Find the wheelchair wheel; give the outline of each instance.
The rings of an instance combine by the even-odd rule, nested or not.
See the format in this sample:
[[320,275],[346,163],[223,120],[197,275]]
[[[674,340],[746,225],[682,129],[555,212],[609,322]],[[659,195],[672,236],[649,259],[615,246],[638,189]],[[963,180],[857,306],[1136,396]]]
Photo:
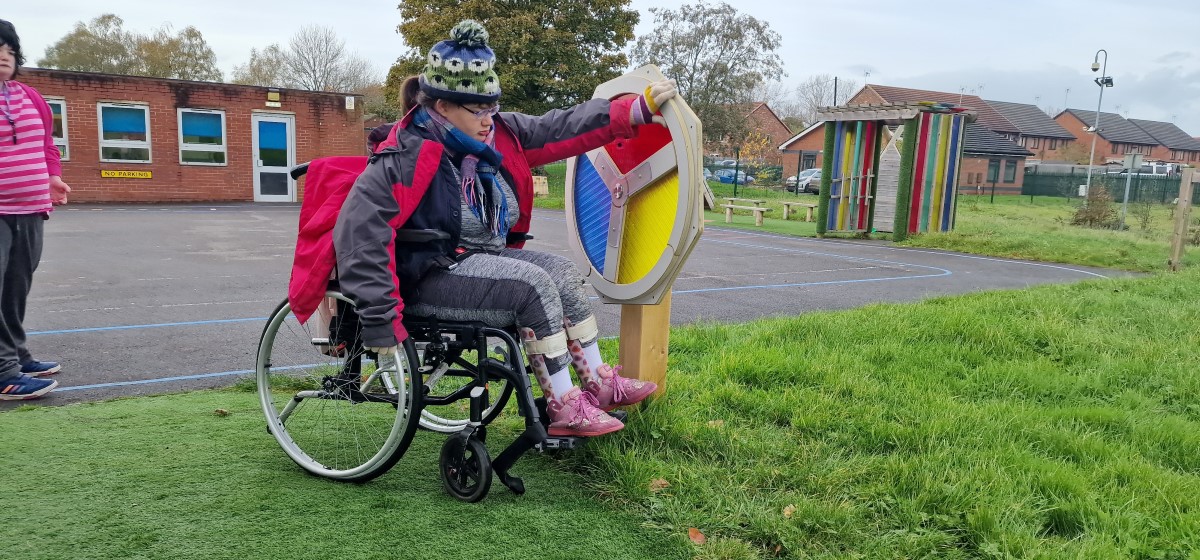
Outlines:
[[398,353],[373,360],[364,355],[357,318],[351,301],[340,293],[328,292],[327,296],[338,303],[332,317],[315,313],[306,323],[299,323],[286,300],[277,307],[263,331],[257,355],[257,386],[268,429],[291,459],[312,474],[340,481],[366,482],[388,471],[407,450],[417,426],[421,404],[419,377],[415,371],[416,356],[413,342],[406,340]]
[[474,437],[450,436],[444,444],[441,451],[439,464],[445,490],[456,498],[469,503],[478,502],[486,496],[490,488],[493,474],[489,455],[484,444]]
[[[469,424],[469,400],[463,399],[439,406],[434,406],[427,402],[421,412],[420,427],[435,432],[450,434],[461,432]],[[488,425],[502,412],[513,392],[513,386],[500,372],[506,366],[498,360],[488,359],[483,366],[494,371],[496,375],[490,375],[489,390],[491,401],[489,407],[483,411],[483,424]],[[471,378],[447,374],[448,365],[444,364],[426,376],[425,385],[429,389],[428,396],[434,398],[452,394],[472,382]],[[423,354],[418,345],[418,356]]]

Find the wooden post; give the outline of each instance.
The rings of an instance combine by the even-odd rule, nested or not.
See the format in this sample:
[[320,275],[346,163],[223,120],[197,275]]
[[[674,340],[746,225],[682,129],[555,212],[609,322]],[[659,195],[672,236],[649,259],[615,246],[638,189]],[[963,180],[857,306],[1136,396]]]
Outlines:
[[659,387],[654,395],[661,395],[665,390],[665,377],[667,366],[670,320],[671,293],[669,290],[657,305],[637,305],[623,304],[621,310],[620,339],[620,363],[623,367],[623,373],[633,378],[656,383]]
[[1190,219],[1190,213],[1192,201],[1193,183],[1196,179],[1196,168],[1188,168],[1182,169],[1182,178],[1175,215],[1175,225],[1171,240],[1171,252],[1168,262],[1169,270],[1178,271],[1182,266],[1181,262],[1184,248],[1186,244]]

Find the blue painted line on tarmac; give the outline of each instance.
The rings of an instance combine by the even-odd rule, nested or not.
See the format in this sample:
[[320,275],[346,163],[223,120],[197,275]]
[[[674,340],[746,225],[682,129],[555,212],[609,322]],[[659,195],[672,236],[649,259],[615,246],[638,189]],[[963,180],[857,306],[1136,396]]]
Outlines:
[[[171,382],[225,377],[255,374],[256,370],[236,370],[223,372],[177,376],[128,381],[61,387],[55,388],[56,392],[112,388],[117,387],[143,385]],[[317,366],[322,364],[307,364],[303,365],[271,368],[277,370],[290,370]]]
[[268,317],[253,317],[251,318],[246,318],[215,320],[150,324],[97,327],[27,332],[26,336],[64,334],[72,334],[88,332],[156,328],[232,323],[256,321],[266,321]]

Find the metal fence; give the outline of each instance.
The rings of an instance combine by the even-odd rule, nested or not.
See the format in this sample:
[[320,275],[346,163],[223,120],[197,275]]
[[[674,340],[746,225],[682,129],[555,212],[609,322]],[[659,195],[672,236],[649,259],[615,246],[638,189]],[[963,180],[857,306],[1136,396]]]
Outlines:
[[[1093,187],[1107,188],[1116,202],[1123,202],[1127,177],[1129,181],[1129,202],[1150,201],[1165,204],[1170,203],[1178,197],[1181,179],[1179,176],[1150,176],[1135,174],[1131,177],[1124,175],[1094,173],[1091,182]],[[1078,173],[1059,174],[1043,173],[1026,173],[1022,188],[1022,194],[1028,196],[1056,196],[1068,198],[1079,198],[1079,186],[1086,184],[1086,169]],[[1194,187],[1193,200],[1200,194],[1200,187]]]

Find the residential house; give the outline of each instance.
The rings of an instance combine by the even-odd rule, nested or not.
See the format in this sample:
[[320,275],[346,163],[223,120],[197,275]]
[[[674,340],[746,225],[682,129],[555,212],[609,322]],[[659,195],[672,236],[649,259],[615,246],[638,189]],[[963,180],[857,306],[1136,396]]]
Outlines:
[[991,131],[977,122],[968,124],[964,134],[964,147],[959,174],[959,192],[978,194],[1020,194],[1024,179],[1025,167],[1025,160],[1035,154],[1005,137]]
[[[1122,162],[1126,153],[1142,154],[1146,158],[1150,158],[1159,142],[1138,126],[1117,114],[1100,112],[1100,123],[1095,150],[1095,163]],[[1088,147],[1090,155],[1093,136],[1090,132],[1096,117],[1095,111],[1075,109],[1066,109],[1058,114],[1054,120]]]
[[[985,185],[991,186],[991,178],[995,179],[997,193],[1019,193],[1023,183],[1026,158],[1034,154],[1011,140],[1022,138],[1022,130],[1007,119],[997,110],[977,96],[869,84],[865,86],[850,99],[847,105],[858,105],[931,101],[950,103],[968,107],[976,112],[977,120],[967,128],[964,134],[964,154],[959,170],[960,192],[975,192]],[[821,152],[824,145],[824,123],[817,123],[779,144],[779,151],[783,154],[784,176],[791,176],[799,170],[822,166]],[[1029,128],[1030,132],[1040,129]]]
[[1010,123],[1018,129],[1016,137],[1009,136],[1010,140],[1032,152],[1035,158],[1045,162],[1064,161],[1062,153],[1068,146],[1076,141],[1076,137],[1065,129],[1051,117],[1035,105],[1031,104],[986,100],[984,101],[998,112]]
[[1175,163],[1197,165],[1200,161],[1200,140],[1191,137],[1173,123],[1138,119],[1129,119],[1129,121],[1141,129],[1160,144],[1152,149],[1150,159]]
[[977,123],[998,134],[1014,141],[1020,138],[1021,130],[985,101],[975,95],[924,90],[867,84],[846,103],[850,105],[921,102],[928,101],[953,104],[971,109],[977,114]]
[[824,145],[825,122],[817,122],[782,142],[778,146],[782,159],[783,173],[784,178],[796,175],[798,171],[818,167],[822,164],[820,156]]
[[[773,148],[792,135],[792,131],[764,101],[757,101],[753,103],[743,103],[738,106],[732,106],[744,111],[749,140],[767,140],[761,153],[748,153],[745,146],[732,146],[725,138],[708,141],[704,147],[705,153],[714,153],[722,158],[730,158],[734,156],[733,147],[742,147],[743,151],[739,156],[745,159],[762,157],[762,161],[757,163],[764,165],[782,165],[782,155]],[[761,134],[762,138],[753,138]]]

